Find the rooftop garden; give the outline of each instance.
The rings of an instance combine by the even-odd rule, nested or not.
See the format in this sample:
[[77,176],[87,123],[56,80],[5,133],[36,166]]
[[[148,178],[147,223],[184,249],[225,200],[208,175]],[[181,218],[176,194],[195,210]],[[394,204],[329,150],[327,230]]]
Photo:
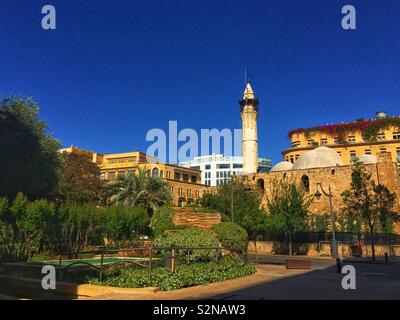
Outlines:
[[310,136],[314,133],[319,132],[328,134],[328,135],[340,138],[344,138],[349,133],[357,132],[361,132],[363,136],[367,139],[372,141],[376,140],[378,134],[382,130],[392,127],[400,129],[400,117],[398,116],[396,117],[390,117],[375,119],[368,120],[364,119],[359,119],[353,122],[344,123],[321,126],[316,126],[308,128],[299,128],[288,132],[288,137],[291,138],[295,134],[304,133],[306,137]]

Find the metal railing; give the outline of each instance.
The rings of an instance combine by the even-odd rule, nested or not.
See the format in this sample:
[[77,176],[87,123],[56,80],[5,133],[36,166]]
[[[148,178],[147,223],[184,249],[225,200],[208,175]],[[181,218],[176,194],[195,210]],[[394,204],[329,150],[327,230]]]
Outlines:
[[[212,255],[214,261],[219,262],[223,255],[228,255],[236,260],[240,259],[247,262],[247,250],[243,249],[222,247],[166,247],[143,246],[139,247],[135,247],[116,249],[99,248],[96,250],[60,254],[57,268],[62,280],[64,274],[70,271],[75,267],[80,266],[88,268],[99,272],[99,282],[103,281],[103,272],[121,265],[134,265],[148,269],[149,284],[152,284],[152,272],[155,267],[165,262],[165,267],[170,269],[174,273],[176,262],[189,264],[193,262],[191,258],[195,251],[202,250],[202,256],[210,260]],[[92,258],[67,260],[72,262],[63,267],[63,256],[69,256],[78,257],[81,255],[89,255],[95,255]],[[106,258],[115,256],[121,261],[109,262],[105,261]],[[127,253],[131,252],[133,256],[119,256],[123,252]],[[86,260],[94,260],[97,262],[90,262]],[[166,264],[169,259],[169,268]]]

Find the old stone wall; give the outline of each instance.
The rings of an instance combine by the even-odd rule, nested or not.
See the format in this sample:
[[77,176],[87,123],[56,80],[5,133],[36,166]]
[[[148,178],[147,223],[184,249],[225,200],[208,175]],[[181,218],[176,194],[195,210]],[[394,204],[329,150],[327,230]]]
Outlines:
[[[293,250],[296,255],[301,255],[313,257],[331,257],[331,248],[330,244],[307,243],[301,244],[295,243],[293,246]],[[257,241],[257,250],[258,254],[277,255],[287,255],[289,252],[289,248],[287,243],[268,241]],[[372,256],[372,249],[370,245],[362,245],[338,244],[338,253],[341,257],[364,256]],[[375,250],[377,256],[383,256],[386,252],[390,256],[400,256],[400,246],[376,245]],[[248,244],[248,253],[255,253],[255,248],[254,242],[250,241]]]
[[181,226],[192,227],[204,230],[211,230],[214,225],[221,223],[221,218],[220,214],[216,213],[198,213],[194,212],[193,208],[178,208],[172,215],[172,220],[173,224],[177,226]]
[[[271,195],[272,186],[275,180],[287,179],[303,184],[304,179],[308,181],[307,193],[312,197],[317,190],[317,183],[321,184],[325,191],[328,192],[330,186],[333,196],[333,208],[336,213],[343,207],[343,203],[341,193],[350,188],[352,171],[352,166],[347,166],[340,166],[325,168],[320,168],[291,170],[279,172],[261,173],[250,175],[242,176],[241,179],[262,192],[262,205],[266,209],[267,200]],[[381,183],[388,187],[390,191],[397,194],[397,201],[395,207],[396,210],[400,211],[400,183],[399,172],[396,163],[392,162],[389,154],[380,155],[378,163],[365,165],[363,166],[372,177],[372,179],[376,184]],[[314,199],[310,208],[311,213],[316,214],[326,214],[330,213],[329,197],[322,195],[320,199]]]

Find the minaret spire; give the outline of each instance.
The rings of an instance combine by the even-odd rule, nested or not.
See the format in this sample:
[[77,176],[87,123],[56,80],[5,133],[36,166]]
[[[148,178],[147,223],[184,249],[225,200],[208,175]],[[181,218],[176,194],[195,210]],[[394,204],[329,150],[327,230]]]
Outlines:
[[258,170],[258,136],[257,129],[258,107],[259,101],[255,98],[255,94],[251,86],[249,79],[247,80],[246,86],[243,95],[243,99],[239,103],[241,107],[241,112],[240,112],[242,123],[242,141],[243,163],[243,171],[246,173],[256,173]]

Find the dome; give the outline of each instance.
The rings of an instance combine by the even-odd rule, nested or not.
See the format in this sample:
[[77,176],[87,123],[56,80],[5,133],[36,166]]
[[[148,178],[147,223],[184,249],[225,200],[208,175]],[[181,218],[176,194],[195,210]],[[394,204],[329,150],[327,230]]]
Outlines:
[[363,156],[359,156],[358,159],[361,163],[366,164],[376,164],[377,162],[377,157],[373,155],[361,155]]
[[342,159],[338,153],[334,150],[328,147],[326,147],[322,146],[315,149],[312,151],[317,152],[323,154],[323,155],[328,157],[339,164],[339,165],[343,165]]
[[315,168],[328,167],[332,167],[343,164],[341,158],[337,152],[327,147],[320,147],[313,150],[307,152],[300,156],[293,166],[292,170],[293,169],[304,169]]
[[285,161],[283,161],[278,163],[271,168],[271,172],[286,171],[291,170],[293,166],[293,164],[289,162]]

